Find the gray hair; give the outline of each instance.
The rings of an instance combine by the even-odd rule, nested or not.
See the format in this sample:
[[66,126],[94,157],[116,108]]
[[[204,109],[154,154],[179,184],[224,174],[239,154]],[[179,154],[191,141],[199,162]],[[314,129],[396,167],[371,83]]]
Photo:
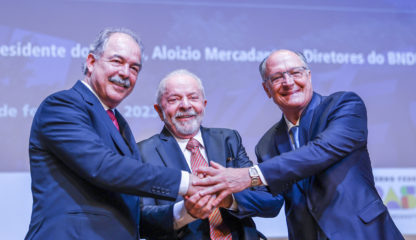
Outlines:
[[197,82],[199,86],[199,90],[200,90],[204,99],[205,99],[205,94],[201,79],[193,73],[185,69],[177,69],[179,70],[175,70],[166,75],[160,82],[158,88],[156,96],[156,102],[160,107],[161,100],[163,95],[166,91],[166,83],[168,79],[174,76],[185,75],[189,76],[195,79]]
[[[259,66],[260,75],[261,75],[263,81],[264,83],[267,79],[265,75],[266,75],[266,63],[268,59],[270,56],[271,55],[277,51],[279,51],[281,50],[278,50],[274,51],[273,51],[263,59]],[[298,51],[294,51],[288,50],[289,51],[295,53],[300,59],[304,64],[304,66],[308,69],[310,69],[308,62],[306,58],[302,52]]]
[[[93,54],[96,59],[99,59],[102,55],[105,49],[107,43],[110,37],[115,33],[123,33],[130,36],[138,45],[140,49],[140,54],[142,54],[143,48],[143,47],[142,43],[140,39],[134,32],[129,29],[121,27],[107,27],[102,30],[98,35],[96,39],[90,46],[89,54]],[[85,62],[82,66],[82,69],[85,76],[88,72],[87,67]]]

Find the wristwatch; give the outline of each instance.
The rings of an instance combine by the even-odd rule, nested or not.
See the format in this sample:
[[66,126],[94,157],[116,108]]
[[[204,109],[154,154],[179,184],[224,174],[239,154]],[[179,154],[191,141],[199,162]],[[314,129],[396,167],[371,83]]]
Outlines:
[[259,186],[261,183],[261,182],[258,171],[257,170],[255,167],[251,167],[247,170],[249,170],[249,175],[251,179],[251,187]]

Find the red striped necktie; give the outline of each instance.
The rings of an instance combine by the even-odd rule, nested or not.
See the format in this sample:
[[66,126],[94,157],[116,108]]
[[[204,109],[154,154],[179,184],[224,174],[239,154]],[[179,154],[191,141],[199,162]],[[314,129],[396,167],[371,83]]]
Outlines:
[[[210,228],[210,236],[212,240],[228,240],[233,238],[228,227],[224,224],[219,208],[215,208],[213,212],[208,217]],[[191,153],[191,167],[193,172],[198,168],[208,166],[207,161],[203,157],[201,153],[199,148],[200,144],[195,138],[191,138],[188,143],[186,147]]]

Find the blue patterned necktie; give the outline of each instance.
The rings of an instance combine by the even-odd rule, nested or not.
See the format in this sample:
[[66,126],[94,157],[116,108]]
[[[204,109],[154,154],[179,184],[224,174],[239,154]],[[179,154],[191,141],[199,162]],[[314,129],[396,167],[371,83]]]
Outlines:
[[293,143],[294,149],[298,149],[300,147],[299,138],[299,126],[293,126],[290,130],[290,131],[292,134],[293,139]]
[[[293,126],[289,131],[292,135],[292,141],[293,139],[292,146],[293,150],[295,150],[299,148],[300,147],[299,138],[299,126]],[[304,179],[297,181],[296,184],[301,192],[304,194],[303,188],[304,184]]]

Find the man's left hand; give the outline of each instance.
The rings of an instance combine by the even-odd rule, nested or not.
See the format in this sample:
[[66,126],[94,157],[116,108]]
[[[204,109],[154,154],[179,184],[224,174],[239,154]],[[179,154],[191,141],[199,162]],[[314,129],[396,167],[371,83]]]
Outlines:
[[251,179],[248,172],[248,168],[226,168],[217,163],[210,161],[211,167],[202,167],[196,170],[198,174],[204,174],[206,177],[202,179],[193,179],[192,185],[197,186],[205,186],[207,187],[199,192],[202,196],[209,195],[217,193],[217,197],[213,203],[214,207],[218,207],[221,202],[228,196],[233,193],[239,192],[251,186]]

